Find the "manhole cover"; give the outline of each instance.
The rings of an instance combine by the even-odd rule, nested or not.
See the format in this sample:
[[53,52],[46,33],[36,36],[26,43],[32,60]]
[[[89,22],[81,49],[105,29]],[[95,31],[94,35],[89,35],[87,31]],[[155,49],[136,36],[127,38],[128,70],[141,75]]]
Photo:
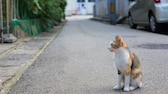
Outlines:
[[152,44],[148,43],[150,44],[144,44],[138,45],[138,47],[148,49],[168,49],[168,44]]

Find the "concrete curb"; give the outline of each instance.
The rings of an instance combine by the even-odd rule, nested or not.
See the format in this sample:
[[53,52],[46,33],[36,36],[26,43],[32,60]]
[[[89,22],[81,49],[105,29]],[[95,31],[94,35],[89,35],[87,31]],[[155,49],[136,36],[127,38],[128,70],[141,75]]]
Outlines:
[[103,22],[110,23],[110,19],[99,17],[94,17],[89,20],[91,20]]
[[[2,58],[9,53],[15,49],[17,49],[15,48],[23,44],[25,42],[21,40],[23,39],[19,40],[18,42],[14,43],[14,46],[9,48],[10,49],[4,50],[4,51],[0,53],[0,60]],[[32,39],[31,37],[30,37],[25,40],[28,41]]]
[[[54,39],[58,36],[61,31],[61,30],[66,23],[66,21],[64,21],[57,32],[49,39],[50,40],[46,42],[40,49],[33,57],[34,58],[29,59],[31,60],[26,61],[26,64],[25,65],[20,67],[17,71],[15,75],[11,78],[7,80],[4,82],[2,82],[2,87],[0,91],[0,94],[7,94],[10,90],[13,85],[20,79],[23,74],[34,62],[43,52]],[[14,49],[16,48],[14,47],[5,52],[0,56],[0,59],[2,57],[13,50]]]
[[[89,20],[92,20],[102,22],[109,23],[110,25],[110,19],[106,18],[98,17],[94,17]],[[124,19],[119,20],[121,21],[117,21],[117,24],[128,24],[128,19],[126,18]]]

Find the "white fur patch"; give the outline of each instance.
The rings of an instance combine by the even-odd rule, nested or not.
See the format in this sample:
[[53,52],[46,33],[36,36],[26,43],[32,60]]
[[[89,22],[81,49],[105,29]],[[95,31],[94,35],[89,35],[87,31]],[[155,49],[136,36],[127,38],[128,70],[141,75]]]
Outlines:
[[115,53],[115,55],[114,59],[117,69],[119,69],[123,74],[127,68],[128,58],[129,60],[130,55],[127,49],[126,49],[122,47],[121,47],[117,49],[116,49],[114,53]]
[[125,82],[124,91],[129,91],[130,89],[129,84],[130,86],[130,76],[125,76]]
[[117,85],[113,87],[115,88],[112,89],[117,90],[118,90],[122,88],[121,84],[123,76],[124,75],[118,75],[117,81]]

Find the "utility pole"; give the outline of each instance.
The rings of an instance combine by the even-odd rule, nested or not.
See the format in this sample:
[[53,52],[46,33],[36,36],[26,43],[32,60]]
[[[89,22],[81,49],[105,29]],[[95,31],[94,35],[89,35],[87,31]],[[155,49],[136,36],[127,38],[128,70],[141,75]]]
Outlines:
[[3,43],[3,13],[2,0],[0,0],[0,31],[1,43]]
[[112,25],[116,25],[116,0],[109,0],[109,4],[110,18],[110,22]]
[[11,15],[10,17],[11,13],[10,7],[11,3],[10,5],[10,0],[6,0],[6,12],[7,24],[6,22],[7,28],[7,34],[4,34],[4,38],[5,36],[4,41],[4,42],[8,42],[9,43],[14,42],[18,39],[12,34],[10,34],[10,25],[9,24],[11,20]]
[[6,0],[6,12],[7,24],[7,33],[9,36],[9,18],[10,20],[9,15],[10,11],[9,8],[10,4],[9,6],[10,3],[9,0]]

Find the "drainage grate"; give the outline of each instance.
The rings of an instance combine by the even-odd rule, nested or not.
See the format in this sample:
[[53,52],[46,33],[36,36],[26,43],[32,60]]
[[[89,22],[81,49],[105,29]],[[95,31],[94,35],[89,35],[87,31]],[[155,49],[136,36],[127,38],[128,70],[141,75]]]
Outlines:
[[168,44],[154,44],[148,43],[150,44],[143,44],[136,46],[140,48],[151,49],[168,49]]

